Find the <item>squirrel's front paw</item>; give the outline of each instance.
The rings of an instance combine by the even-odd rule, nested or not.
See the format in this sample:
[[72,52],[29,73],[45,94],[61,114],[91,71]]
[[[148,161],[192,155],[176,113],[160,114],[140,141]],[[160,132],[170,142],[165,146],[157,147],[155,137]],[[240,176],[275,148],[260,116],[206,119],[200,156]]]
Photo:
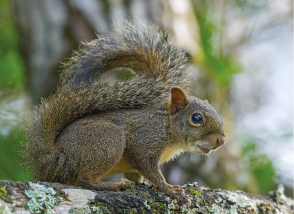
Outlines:
[[188,204],[192,203],[190,202],[190,198],[189,197],[185,195],[185,193],[184,189],[180,188],[180,186],[178,185],[173,185],[174,191],[175,191],[175,195],[179,197],[178,198],[182,204]]
[[120,178],[116,183],[118,184],[119,191],[120,190],[132,189],[134,187],[135,183],[135,182],[129,180],[124,178]]
[[180,201],[180,203],[185,204],[190,204],[191,202],[190,203],[190,199],[189,197],[185,195],[185,191],[177,185],[173,185],[172,187],[171,185],[171,188],[161,191],[160,189],[158,190],[166,194],[167,195],[172,199],[176,199]]

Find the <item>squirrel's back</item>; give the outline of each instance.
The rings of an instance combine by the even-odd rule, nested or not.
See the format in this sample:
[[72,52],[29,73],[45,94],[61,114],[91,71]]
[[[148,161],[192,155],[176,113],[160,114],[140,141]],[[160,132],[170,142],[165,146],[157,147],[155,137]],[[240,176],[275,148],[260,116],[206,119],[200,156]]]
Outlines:
[[[29,143],[24,144],[23,156],[25,165],[30,168],[35,172],[34,176],[40,180],[43,180],[42,174],[46,168],[48,175],[54,171],[54,164],[58,159],[60,151],[58,146],[55,142],[57,137],[66,126],[80,118],[99,112],[119,109],[140,108],[158,102],[168,95],[171,87],[174,86],[185,87],[187,83],[187,59],[184,52],[175,47],[168,36],[153,26],[142,22],[138,28],[127,22],[126,22],[113,33],[99,38],[88,43],[83,43],[83,48],[73,54],[69,62],[65,64],[65,69],[61,76],[61,83],[58,87],[56,93],[47,99],[43,100],[41,104],[35,109],[27,123],[26,132]],[[129,68],[139,75],[138,78],[124,82],[115,81],[111,82],[102,82],[100,78],[105,72],[122,67]]]

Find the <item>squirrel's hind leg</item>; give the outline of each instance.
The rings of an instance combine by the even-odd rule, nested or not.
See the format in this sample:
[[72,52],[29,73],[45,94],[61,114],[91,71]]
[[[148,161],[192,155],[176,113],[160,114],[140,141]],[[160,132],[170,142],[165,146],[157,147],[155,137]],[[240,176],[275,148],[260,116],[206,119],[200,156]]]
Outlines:
[[[76,185],[97,190],[116,190],[130,188],[134,184],[131,181],[123,180],[116,182],[105,182],[99,181],[101,178],[106,177],[113,168],[119,163],[125,148],[125,138],[123,128],[107,121],[89,120],[85,119],[73,125],[70,132],[72,136],[71,137],[70,148],[68,152],[72,162],[79,163]],[[78,156],[74,156],[74,154],[79,154]]]

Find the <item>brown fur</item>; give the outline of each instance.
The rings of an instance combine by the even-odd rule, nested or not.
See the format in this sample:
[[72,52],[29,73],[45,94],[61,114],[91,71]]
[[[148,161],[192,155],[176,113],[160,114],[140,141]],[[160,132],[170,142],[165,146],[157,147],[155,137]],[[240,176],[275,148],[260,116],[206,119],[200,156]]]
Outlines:
[[[29,143],[24,144],[23,154],[26,165],[34,170],[34,176],[37,180],[73,184],[98,190],[116,190],[130,187],[133,183],[124,179],[115,183],[109,182],[99,182],[101,178],[114,174],[124,172],[125,177],[134,182],[143,182],[143,176],[151,181],[161,191],[170,196],[179,195],[185,200],[181,190],[166,183],[159,169],[160,164],[173,158],[184,151],[192,151],[202,154],[219,147],[224,141],[224,133],[221,119],[216,112],[207,102],[185,94],[181,88],[187,86],[187,61],[183,52],[174,47],[167,36],[152,26],[144,24],[140,31],[126,21],[122,29],[113,34],[98,39],[86,44],[84,48],[74,54],[70,61],[66,64],[61,79],[61,84],[54,95],[41,103],[32,114],[26,130]],[[120,67],[127,67],[132,69],[140,76],[136,79],[125,82],[100,82],[101,75],[108,71]],[[193,124],[190,117],[196,112],[202,113],[204,120],[204,124]]]

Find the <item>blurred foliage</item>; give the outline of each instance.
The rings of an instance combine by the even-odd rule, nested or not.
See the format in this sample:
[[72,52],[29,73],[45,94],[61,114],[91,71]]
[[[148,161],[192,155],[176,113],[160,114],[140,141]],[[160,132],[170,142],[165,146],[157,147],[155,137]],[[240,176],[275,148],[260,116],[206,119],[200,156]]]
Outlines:
[[245,138],[242,142],[242,157],[243,155],[245,161],[249,167],[249,169],[254,176],[258,184],[259,192],[262,194],[266,194],[271,190],[276,189],[275,186],[275,171],[272,163],[270,159],[265,155],[259,153],[257,148],[257,144],[255,140],[247,137],[247,139]]
[[233,75],[241,70],[239,63],[235,60],[233,56],[223,54],[223,49],[220,44],[219,50],[215,51],[217,49],[213,43],[213,36],[219,35],[219,43],[222,43],[221,39],[222,31],[217,27],[217,23],[212,20],[208,15],[208,5],[207,1],[192,1],[195,17],[197,18],[198,27],[199,25],[200,44],[202,51],[200,52],[200,56],[196,56],[196,61],[197,65],[202,64],[206,69],[211,78],[222,85],[228,88],[231,82]]
[[111,73],[114,72],[116,77],[115,78],[120,81],[126,81],[130,79],[135,78],[136,76],[135,72],[134,72],[131,70],[127,68],[118,68],[120,69],[115,69],[112,71],[111,72]]
[[[0,3],[0,93],[0,105],[9,105],[2,101],[14,93],[17,93],[25,87],[26,81],[25,68],[17,46],[18,40],[18,32],[12,16],[12,1],[8,0],[1,0]],[[18,122],[11,122],[6,135],[0,136],[0,179],[7,179],[15,181],[20,180],[28,180],[28,176],[26,176],[22,173],[24,172],[19,163],[19,148],[21,140],[25,139],[24,133],[20,130]],[[0,114],[1,118],[0,125],[3,128],[7,121],[10,118],[20,117],[19,112],[14,114],[8,114],[3,106],[0,109]]]
[[244,12],[248,14],[255,14],[260,11],[262,10],[266,10],[267,8],[267,6],[266,1],[256,1],[240,0],[236,0],[234,1],[233,1],[236,5],[239,8]]
[[[229,2],[223,1],[221,4],[214,2],[214,4],[219,4],[216,10],[221,11],[221,17],[213,17],[213,3],[209,0],[191,0],[193,11],[197,21],[199,32],[199,45],[201,49],[197,55],[192,55],[197,66],[201,65],[209,79],[214,80],[216,87],[214,91],[215,96],[222,97],[217,101],[221,106],[221,110],[223,113],[225,118],[231,118],[230,113],[231,115],[230,105],[228,105],[230,94],[230,88],[234,74],[239,73],[242,69],[240,62],[236,59],[232,52],[228,52],[224,53],[223,42],[225,31],[224,15],[225,11],[223,7]],[[248,140],[246,139],[242,141],[241,152],[246,164],[249,166],[249,171],[253,176],[254,181],[250,180],[253,187],[256,194],[266,194],[271,190],[275,189],[275,171],[271,160],[264,155],[258,153],[256,149],[257,143],[253,139]],[[249,16],[255,14],[259,11],[266,9],[266,5],[265,2],[251,2],[240,0],[235,0],[230,3],[245,16]],[[223,186],[230,189],[234,188],[234,184],[236,181],[229,179],[225,179],[229,182],[223,182]]]
[[0,90],[11,89],[19,89],[23,88],[26,82],[26,77],[24,71],[24,64],[22,60],[17,46],[18,40],[18,34],[17,29],[14,22],[12,18],[12,1],[8,0],[2,0],[0,3]]
[[16,129],[12,131],[11,131],[9,135],[7,136],[1,136],[0,134],[0,149],[1,153],[0,158],[0,166],[1,164],[0,173],[0,179],[5,179],[15,181],[24,180],[28,180],[30,175],[26,174],[24,174],[24,170],[20,166],[20,152],[19,154],[20,146],[20,142],[26,140],[26,138],[23,131],[19,130],[20,129]]

